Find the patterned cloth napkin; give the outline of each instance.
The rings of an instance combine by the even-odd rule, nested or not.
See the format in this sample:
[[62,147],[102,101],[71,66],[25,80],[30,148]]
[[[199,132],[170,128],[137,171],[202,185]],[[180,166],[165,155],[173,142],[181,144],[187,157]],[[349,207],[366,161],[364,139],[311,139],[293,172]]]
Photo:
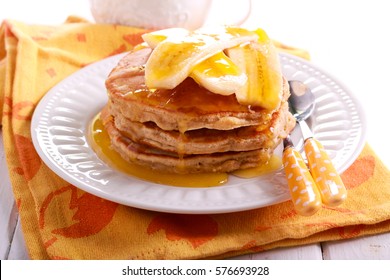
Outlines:
[[[35,107],[49,89],[68,76],[86,65],[106,57],[129,50],[141,40],[140,36],[145,30],[121,26],[92,24],[73,17],[60,26],[45,26],[29,25],[10,20],[3,22],[0,32],[0,108],[4,141],[9,172],[29,254],[32,259],[187,259],[220,258],[261,251],[283,246],[292,246],[323,241],[344,239],[390,231],[390,173],[367,144],[359,157],[342,176],[350,194],[347,200],[340,208],[324,207],[315,215],[307,217],[297,215],[290,201],[264,208],[235,213],[208,215],[167,214],[128,207],[102,199],[80,190],[57,176],[43,163],[33,146],[30,133],[31,118]],[[309,53],[275,42],[283,50],[307,58]]]

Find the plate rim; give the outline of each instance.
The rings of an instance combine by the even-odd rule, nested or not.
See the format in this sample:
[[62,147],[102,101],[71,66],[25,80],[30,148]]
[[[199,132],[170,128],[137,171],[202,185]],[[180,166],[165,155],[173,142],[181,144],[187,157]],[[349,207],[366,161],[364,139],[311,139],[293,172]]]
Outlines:
[[336,171],[341,173],[348,169],[361,153],[366,143],[367,135],[367,118],[364,110],[362,104],[350,88],[343,82],[328,71],[324,69],[320,66],[312,62],[286,52],[281,52],[278,53],[283,57],[292,59],[297,61],[303,64],[308,64],[311,68],[315,69],[331,80],[347,93],[350,98],[353,102],[357,110],[356,111],[359,115],[361,128],[361,136],[357,145],[355,152],[355,156],[349,158],[349,160],[344,163],[343,167]]

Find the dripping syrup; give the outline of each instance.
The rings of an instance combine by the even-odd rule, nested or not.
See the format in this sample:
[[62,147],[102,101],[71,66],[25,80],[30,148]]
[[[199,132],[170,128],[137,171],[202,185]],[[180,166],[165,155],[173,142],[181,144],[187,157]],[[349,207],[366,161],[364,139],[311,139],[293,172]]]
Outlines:
[[[92,147],[99,157],[102,160],[112,167],[128,175],[144,180],[155,183],[173,186],[188,187],[214,187],[226,184],[228,181],[229,174],[225,173],[212,173],[186,174],[181,174],[165,172],[153,170],[150,168],[126,161],[114,150],[111,147],[110,139],[98,114],[91,122],[89,132],[89,141]],[[282,162],[279,156],[273,155],[267,164],[243,170],[234,171],[231,174],[238,177],[247,179],[257,177],[272,172],[281,168]]]

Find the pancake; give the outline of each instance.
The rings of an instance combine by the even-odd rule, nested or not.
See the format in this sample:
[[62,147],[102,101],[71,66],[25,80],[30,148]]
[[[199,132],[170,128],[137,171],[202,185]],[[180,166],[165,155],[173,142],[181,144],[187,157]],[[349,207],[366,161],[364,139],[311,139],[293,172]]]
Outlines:
[[148,89],[145,84],[145,64],[151,53],[151,49],[145,48],[130,53],[121,59],[118,64],[111,72],[106,81],[106,85],[109,101],[106,107],[101,111],[101,119],[110,138],[112,148],[120,154],[125,160],[162,171],[180,173],[223,172],[230,172],[266,164],[272,155],[275,149],[295,126],[295,120],[288,110],[287,100],[290,94],[287,81],[283,80],[283,96],[279,105],[273,110],[239,104],[234,94],[226,96],[213,93],[197,84],[192,78],[187,78],[183,82],[173,89]]
[[115,126],[120,132],[133,141],[156,148],[180,154],[205,154],[232,151],[242,151],[253,150],[263,148],[274,148],[275,144],[278,143],[280,138],[285,138],[294,125],[294,121],[287,118],[292,118],[288,111],[287,103],[283,103],[278,112],[274,112],[270,121],[265,129],[260,130],[258,126],[246,126],[230,130],[201,129],[193,130],[182,133],[176,130],[164,130],[160,128],[153,122],[148,122],[144,123],[131,121],[116,111],[111,109],[114,120]]
[[185,174],[192,173],[219,172],[231,172],[238,169],[242,169],[254,167],[260,164],[266,164],[270,158],[273,152],[274,148],[264,148],[248,151],[219,153],[195,155],[181,156],[175,153],[171,153],[164,150],[153,148],[149,146],[134,142],[129,138],[124,135],[115,127],[114,118],[110,115],[107,106],[101,112],[100,117],[111,140],[111,147],[122,156],[125,160],[154,169],[161,171]]
[[[223,130],[228,130],[245,126],[257,126],[261,129],[266,128],[272,117],[272,111],[257,107],[248,106],[239,104],[234,95],[224,96],[213,93],[198,85],[192,78],[188,78],[173,90],[159,89],[148,89],[145,84],[144,71],[144,66],[152,51],[149,47],[127,54],[112,71],[106,81],[106,85],[111,103],[110,112],[117,111],[129,120],[139,122],[153,122],[163,130],[177,130],[181,132],[203,128]],[[286,100],[290,94],[284,94]],[[288,92],[288,86],[284,87]]]

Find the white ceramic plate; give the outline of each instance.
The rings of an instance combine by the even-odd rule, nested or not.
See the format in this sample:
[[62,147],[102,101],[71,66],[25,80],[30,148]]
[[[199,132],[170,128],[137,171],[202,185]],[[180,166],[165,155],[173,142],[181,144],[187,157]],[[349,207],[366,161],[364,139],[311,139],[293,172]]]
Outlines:
[[[151,183],[137,179],[117,171],[98,158],[86,139],[87,128],[91,120],[107,102],[107,97],[104,82],[109,72],[124,54],[105,59],[84,68],[67,78],[49,91],[37,106],[32,121],[32,139],[37,151],[45,163],[57,174],[75,186],[94,195],[129,206],[157,211],[179,213],[219,213],[232,212],[258,208],[286,201],[290,198],[283,170],[276,171],[270,174],[250,179],[241,179],[231,175],[227,184],[219,187],[197,188],[175,187]],[[309,121],[317,139],[321,141],[329,153],[338,171],[342,172],[353,162],[361,151],[364,144],[365,122],[360,106],[351,93],[337,80],[307,61],[285,54],[281,54],[283,71],[287,79],[296,79],[305,82],[313,91],[316,97],[316,109]],[[301,149],[300,131],[296,129],[292,135],[295,144]],[[281,146],[275,151],[281,154]]]

